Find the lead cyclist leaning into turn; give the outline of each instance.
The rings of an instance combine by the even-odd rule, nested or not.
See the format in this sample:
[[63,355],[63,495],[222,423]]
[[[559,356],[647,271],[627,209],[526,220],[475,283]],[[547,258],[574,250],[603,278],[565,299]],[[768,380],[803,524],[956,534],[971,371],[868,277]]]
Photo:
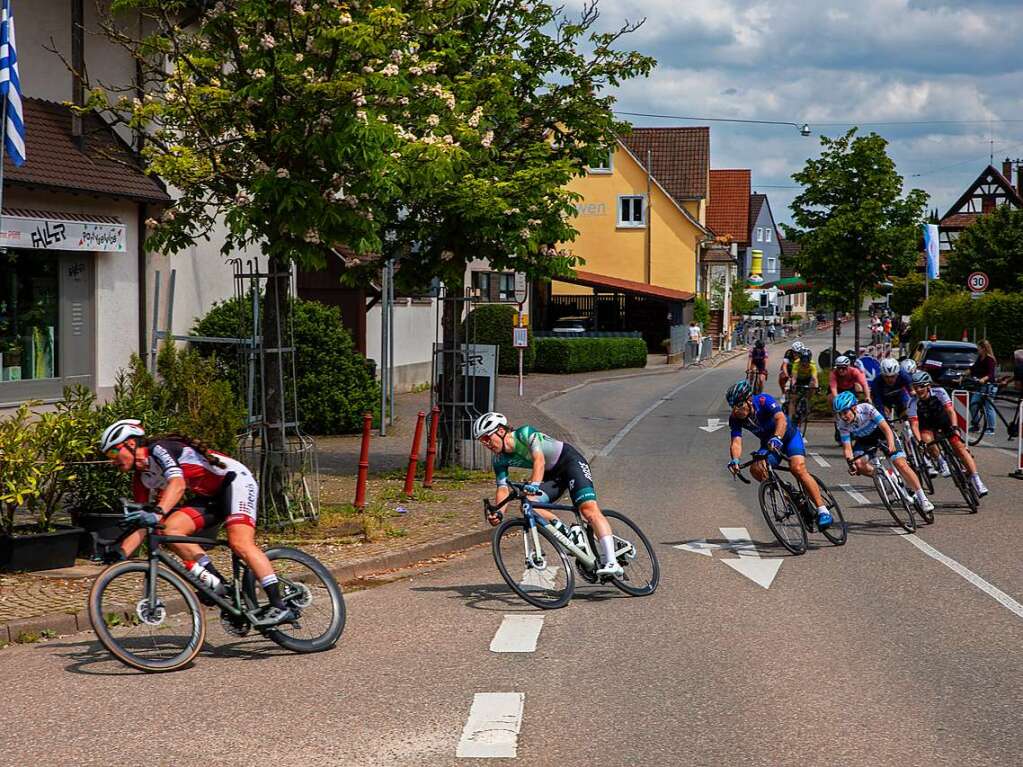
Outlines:
[[[571,445],[548,436],[529,426],[522,426],[512,431],[505,416],[496,412],[489,412],[477,418],[473,425],[473,437],[495,454],[492,463],[497,485],[495,501],[498,505],[509,495],[508,467],[531,469],[530,477],[524,489],[531,499],[544,503],[553,503],[567,490],[573,503],[590,526],[599,544],[601,564],[595,575],[621,578],[625,572],[615,557],[612,531],[609,523],[598,506],[590,468],[585,458]],[[568,528],[552,511],[534,507],[533,511],[548,521],[565,536],[569,536]],[[488,514],[487,519],[493,527],[501,521],[497,515]]]
[[[730,387],[726,394],[726,401],[732,409],[729,422],[731,432],[729,469],[734,474],[738,473],[742,454],[742,432],[744,428],[759,438],[761,449],[767,451],[768,461],[777,466],[780,456],[788,457],[790,471],[803,487],[817,510],[817,527],[822,530],[830,525],[833,520],[822,498],[819,486],[806,467],[804,446],[800,432],[789,423],[782,408],[771,396],[764,394],[753,395],[752,388],[747,380],[739,380]],[[760,482],[767,480],[767,471],[759,461],[750,467],[751,474]]]

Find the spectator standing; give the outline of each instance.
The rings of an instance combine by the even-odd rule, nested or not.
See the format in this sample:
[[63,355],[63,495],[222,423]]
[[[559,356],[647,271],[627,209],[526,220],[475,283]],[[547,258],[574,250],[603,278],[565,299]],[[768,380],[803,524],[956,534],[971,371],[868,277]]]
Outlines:
[[700,356],[702,344],[702,328],[694,319],[690,322],[688,330],[688,336],[690,347],[690,356],[694,362],[700,361]]
[[977,417],[978,401],[982,399],[981,395],[985,394],[990,395],[983,398],[983,405],[987,420],[987,428],[984,434],[991,435],[995,433],[994,425],[997,423],[993,401],[993,396],[997,393],[996,372],[996,362],[990,342],[986,338],[978,343],[978,357],[971,367],[971,374],[981,385],[980,391],[972,396],[972,409],[975,420]]

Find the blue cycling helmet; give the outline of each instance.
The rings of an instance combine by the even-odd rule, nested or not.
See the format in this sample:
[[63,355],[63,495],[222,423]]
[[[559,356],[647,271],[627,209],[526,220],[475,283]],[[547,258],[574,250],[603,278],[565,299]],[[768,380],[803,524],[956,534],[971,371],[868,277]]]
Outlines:
[[834,412],[839,413],[854,408],[857,404],[856,396],[851,391],[845,391],[838,394],[833,401],[833,408]]
[[742,379],[735,382],[726,392],[726,400],[728,405],[734,408],[739,404],[746,401],[753,393],[752,387],[746,379]]

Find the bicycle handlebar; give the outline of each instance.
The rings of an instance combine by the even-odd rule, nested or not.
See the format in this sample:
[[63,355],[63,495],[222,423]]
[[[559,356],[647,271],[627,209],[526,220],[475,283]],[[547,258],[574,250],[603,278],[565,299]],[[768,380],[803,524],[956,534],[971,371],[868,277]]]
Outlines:
[[525,483],[512,482],[508,481],[507,486],[510,490],[509,494],[504,500],[499,503],[493,503],[487,498],[483,499],[485,518],[492,515],[497,517],[499,522],[503,519],[503,515],[500,510],[510,502],[527,497],[524,491]]

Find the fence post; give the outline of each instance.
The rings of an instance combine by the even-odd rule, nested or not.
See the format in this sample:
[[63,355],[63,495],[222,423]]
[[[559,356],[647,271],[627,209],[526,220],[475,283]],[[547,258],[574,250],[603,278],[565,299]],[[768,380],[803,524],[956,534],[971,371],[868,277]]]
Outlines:
[[366,485],[368,473],[370,437],[373,416],[369,413],[365,413],[363,417],[364,421],[360,457],[358,467],[355,507],[360,510],[364,509],[366,504]]
[[428,438],[425,469],[423,484],[423,488],[431,488],[433,484],[433,472],[437,449],[437,434],[438,430],[440,409],[435,405],[432,409]]
[[404,487],[404,494],[407,498],[412,496],[416,470],[418,462],[419,450],[425,418],[425,411],[418,411],[416,427],[414,433]]

